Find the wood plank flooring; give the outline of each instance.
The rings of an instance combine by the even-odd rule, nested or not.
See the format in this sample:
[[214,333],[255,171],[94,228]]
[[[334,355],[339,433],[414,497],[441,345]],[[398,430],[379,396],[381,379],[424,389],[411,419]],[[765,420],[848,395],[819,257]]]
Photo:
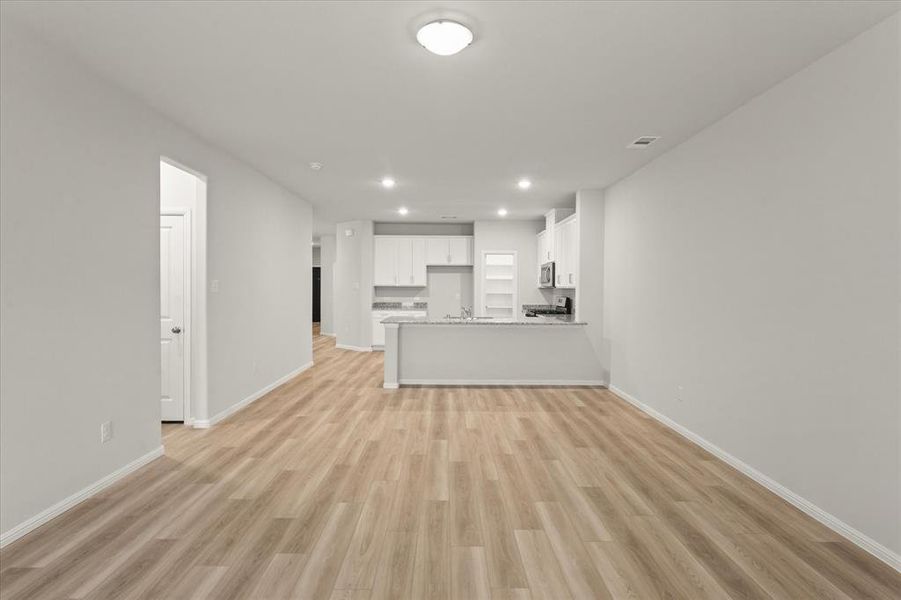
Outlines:
[[314,337],[316,366],[208,431],[164,426],[166,456],[0,551],[0,595],[3,599],[76,598],[216,598],[357,600],[404,599],[514,600],[632,598],[811,598],[824,599],[899,598],[900,575],[605,390],[533,388],[427,388],[381,389],[382,355],[336,350],[332,337]]

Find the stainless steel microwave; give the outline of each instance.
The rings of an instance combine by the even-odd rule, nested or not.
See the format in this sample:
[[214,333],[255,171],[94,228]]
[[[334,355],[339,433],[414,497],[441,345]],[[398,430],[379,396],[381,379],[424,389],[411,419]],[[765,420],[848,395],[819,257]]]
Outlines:
[[555,262],[548,262],[541,265],[540,269],[539,286],[541,288],[551,288],[555,287]]

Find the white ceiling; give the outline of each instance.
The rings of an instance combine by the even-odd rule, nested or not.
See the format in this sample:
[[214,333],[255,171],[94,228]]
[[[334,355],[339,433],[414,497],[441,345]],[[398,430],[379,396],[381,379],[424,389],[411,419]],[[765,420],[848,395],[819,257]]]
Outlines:
[[[334,221],[355,218],[397,220],[396,207],[409,206],[408,221],[428,221],[452,214],[463,220],[494,218],[498,206],[507,207],[510,218],[531,218],[556,205],[565,204],[579,187],[605,187],[900,8],[897,2],[701,2],[53,2],[3,3],[2,16],[20,19],[42,36],[66,49],[172,118],[243,159],[315,204],[317,234],[333,231]],[[438,16],[452,16],[471,25],[477,38],[471,47],[452,57],[433,56],[415,43],[415,27]],[[627,151],[626,145],[640,135],[663,135],[652,148]],[[384,191],[377,182],[388,173],[397,179],[397,188]],[[523,175],[535,182],[528,192],[519,191],[514,183]],[[307,166],[312,160],[325,165],[316,173]]]

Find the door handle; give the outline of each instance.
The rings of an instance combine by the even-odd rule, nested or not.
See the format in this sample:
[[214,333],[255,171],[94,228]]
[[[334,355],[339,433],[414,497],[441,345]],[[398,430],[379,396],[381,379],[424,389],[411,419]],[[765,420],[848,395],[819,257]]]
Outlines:
[[182,329],[180,327],[176,326],[172,328],[171,331],[173,334],[177,334],[181,333]]

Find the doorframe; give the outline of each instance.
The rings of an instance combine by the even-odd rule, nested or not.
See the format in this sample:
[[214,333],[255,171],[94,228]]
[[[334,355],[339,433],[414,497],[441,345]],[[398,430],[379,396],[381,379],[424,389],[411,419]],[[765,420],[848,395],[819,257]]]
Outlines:
[[[186,325],[184,329],[187,335],[185,342],[191,349],[185,353],[185,425],[200,429],[210,427],[208,399],[207,293],[207,176],[165,156],[161,156],[158,162],[167,164],[196,177],[197,183],[193,208],[163,206],[160,201],[160,215],[187,215],[186,232],[189,250],[186,254]],[[158,190],[160,199],[163,190]]]
[[192,317],[193,299],[193,259],[194,251],[191,209],[182,207],[172,207],[160,206],[160,217],[169,216],[178,216],[183,217],[183,227],[185,234],[183,258],[184,283],[183,310],[184,318],[182,339],[183,343],[183,403],[184,425],[193,425],[192,397],[191,392],[192,385],[193,321]]

